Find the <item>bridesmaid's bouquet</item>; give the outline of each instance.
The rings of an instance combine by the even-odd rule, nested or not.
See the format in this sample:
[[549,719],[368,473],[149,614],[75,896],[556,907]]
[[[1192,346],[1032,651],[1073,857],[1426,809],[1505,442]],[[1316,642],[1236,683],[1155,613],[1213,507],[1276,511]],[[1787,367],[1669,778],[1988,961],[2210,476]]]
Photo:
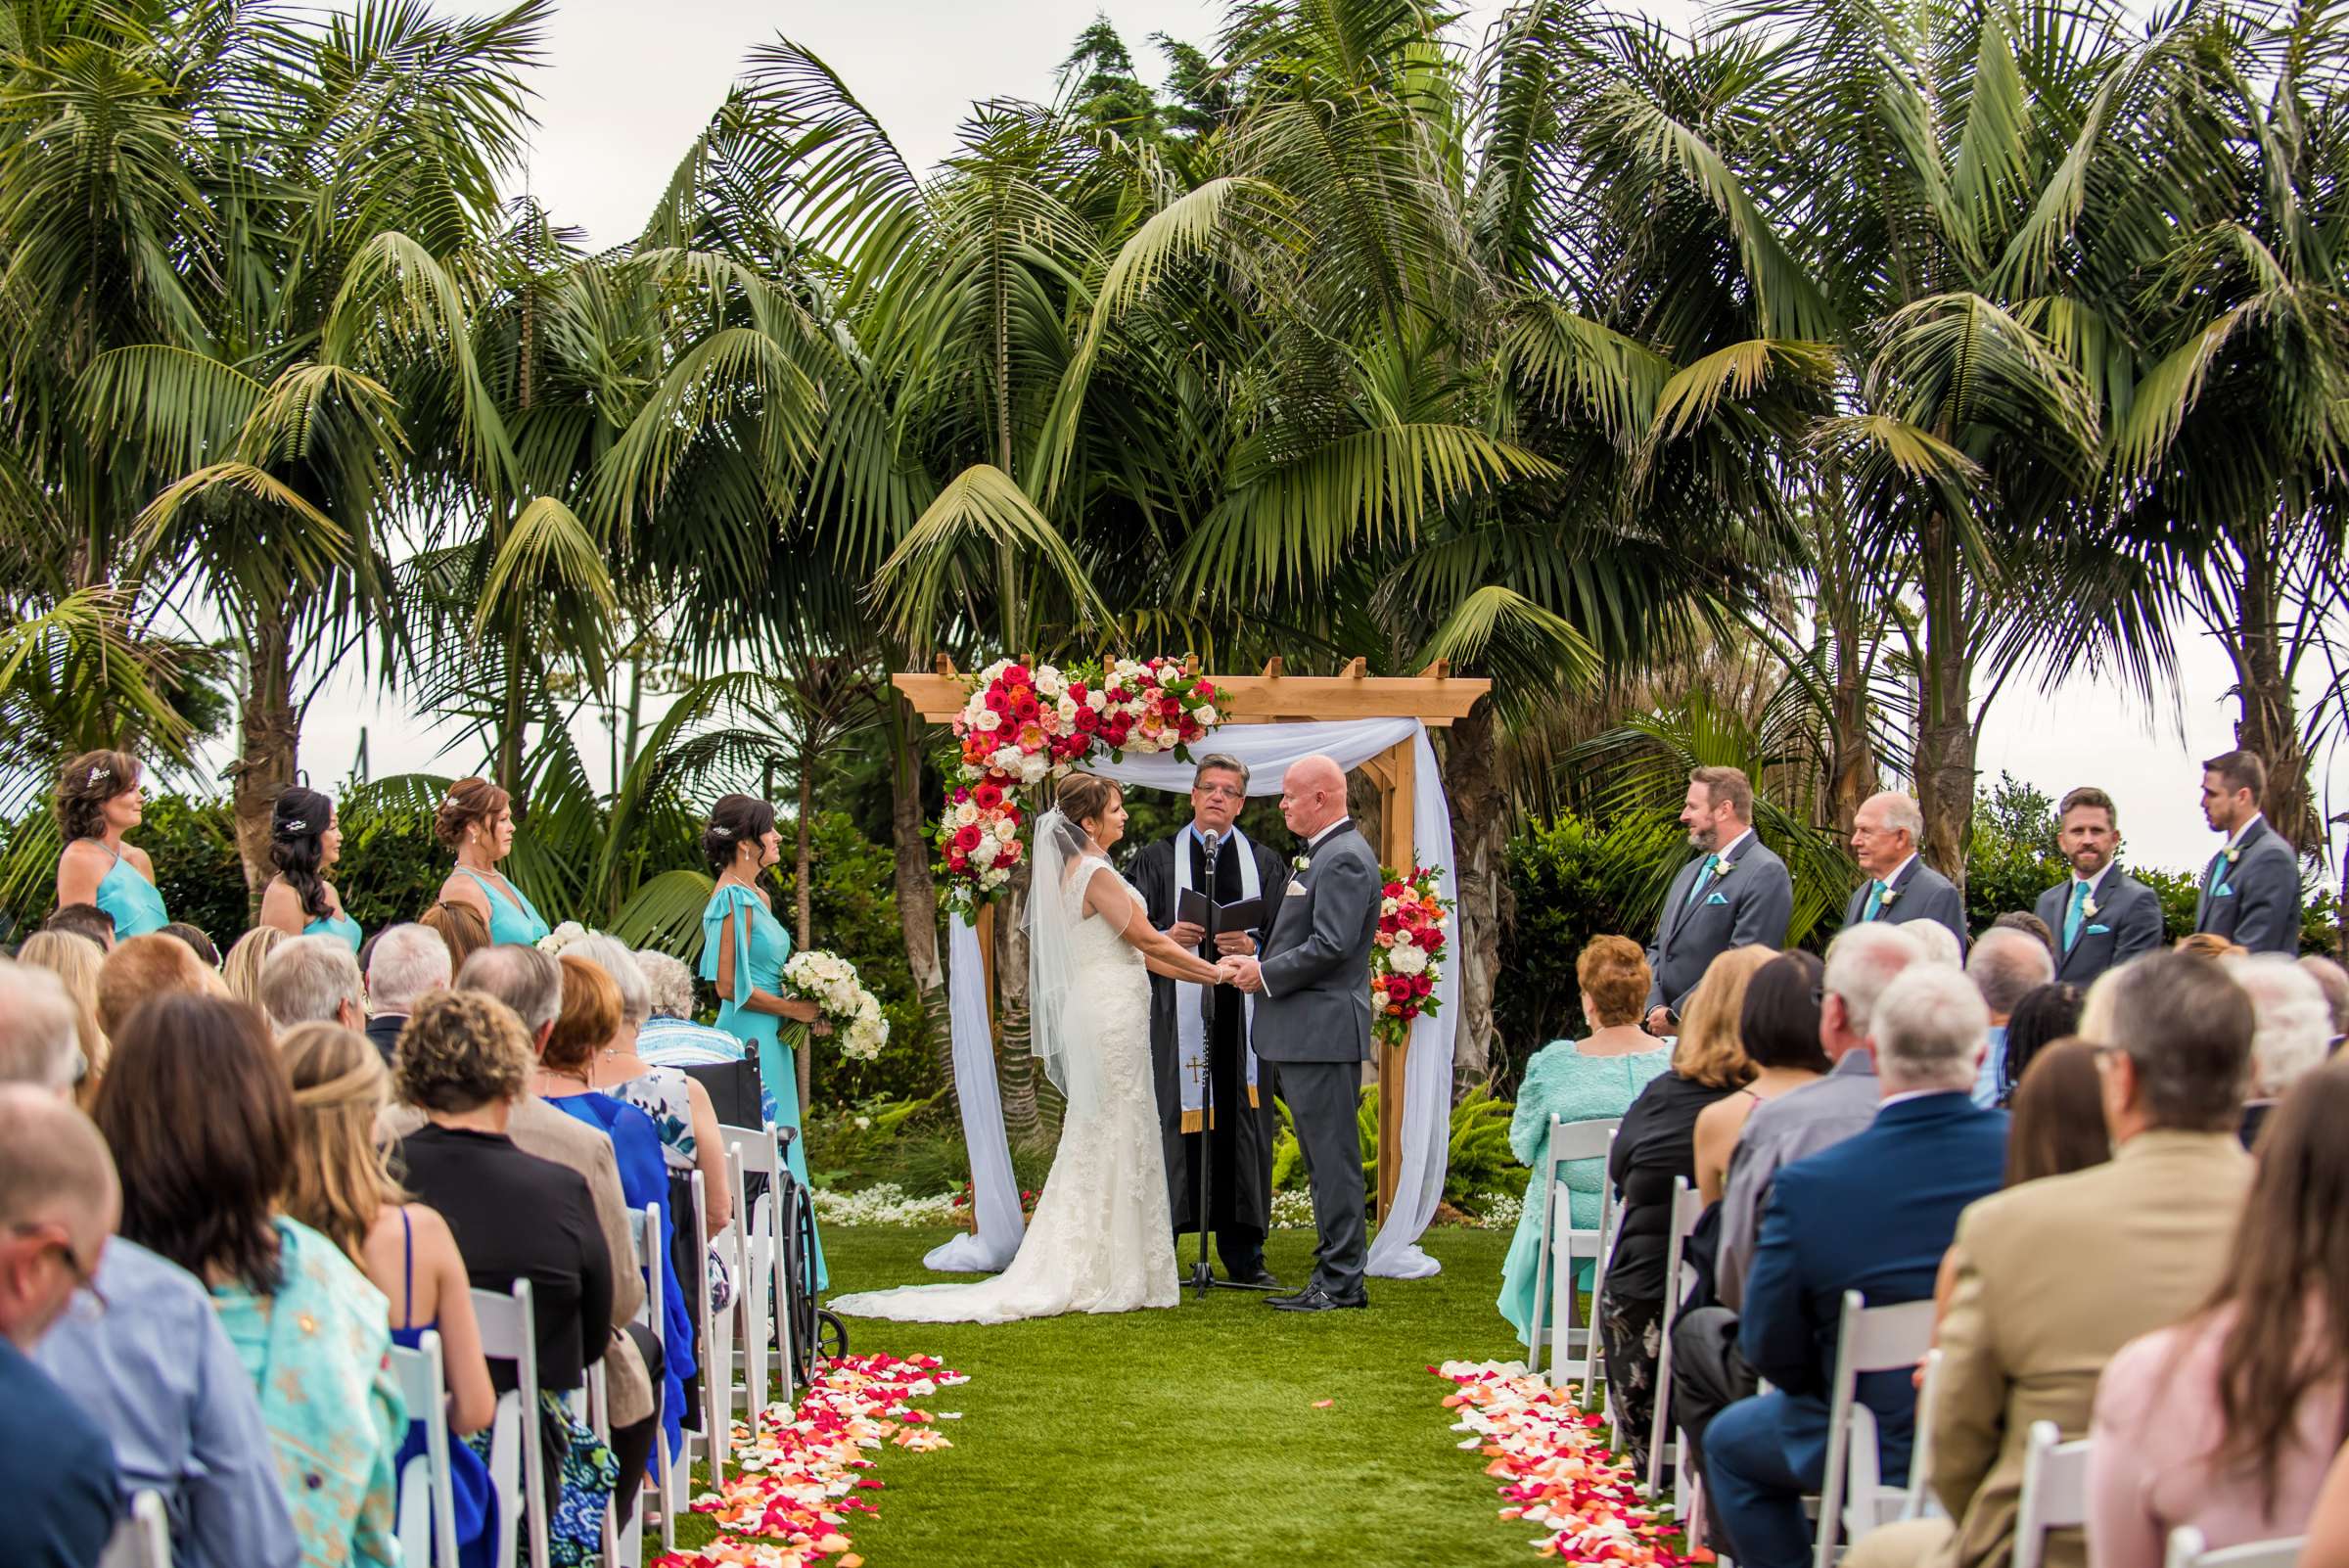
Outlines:
[[875,1059],[889,1038],[889,1027],[877,998],[860,984],[856,968],[839,955],[816,948],[796,953],[784,964],[783,981],[800,998],[815,1001],[825,1020],[832,1025],[838,1049],[852,1060],[868,1061]]

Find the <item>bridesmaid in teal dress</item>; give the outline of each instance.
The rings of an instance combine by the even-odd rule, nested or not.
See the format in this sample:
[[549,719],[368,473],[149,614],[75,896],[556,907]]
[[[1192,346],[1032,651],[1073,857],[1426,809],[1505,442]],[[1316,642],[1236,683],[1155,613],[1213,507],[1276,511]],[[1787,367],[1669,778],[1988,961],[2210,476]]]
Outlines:
[[[1536,1307],[1534,1289],[1541,1249],[1542,1183],[1551,1117],[1563,1122],[1620,1119],[1648,1083],[1670,1068],[1669,1044],[1645,1034],[1639,1025],[1652,977],[1638,945],[1620,936],[1601,936],[1587,945],[1576,964],[1583,1010],[1592,1032],[1581,1041],[1553,1040],[1530,1061],[1518,1097],[1510,1134],[1512,1152],[1532,1170],[1516,1230],[1505,1259],[1497,1307],[1521,1342],[1530,1346]],[[1562,1173],[1572,1228],[1593,1229],[1599,1222],[1605,1160],[1572,1161]],[[1595,1265],[1587,1259],[1577,1267],[1576,1289],[1589,1292]]]
[[270,857],[278,872],[264,889],[258,921],[291,937],[328,935],[345,941],[356,954],[361,945],[361,928],[344,909],[337,890],[323,875],[338,861],[342,838],[334,801],[322,794],[297,785],[282,792],[274,805]]
[[439,891],[439,901],[465,904],[484,920],[491,945],[533,945],[548,935],[551,929],[522,891],[496,869],[512,849],[515,831],[509,792],[477,776],[453,783],[438,808],[435,826],[439,841],[456,854],[456,866]]
[[[715,1026],[757,1050],[763,1088],[773,1098],[775,1126],[802,1129],[795,1049],[779,1036],[784,1020],[809,1025],[816,1035],[830,1033],[813,1002],[782,995],[782,970],[791,953],[791,937],[773,915],[768,893],[757,885],[762,873],[780,861],[780,842],[772,807],[746,795],[727,795],[716,804],[703,837],[704,852],[718,880],[704,914],[705,945],[699,969],[702,978],[715,983],[721,1003]],[[807,1177],[803,1139],[795,1135],[785,1156],[795,1176],[805,1185]],[[819,1240],[816,1263],[818,1289],[829,1288]]]
[[63,843],[56,878],[58,905],[94,905],[113,918],[116,941],[156,932],[170,921],[146,852],[123,841],[123,835],[144,819],[140,762],[127,752],[104,750],[77,755],[63,765],[53,799]]

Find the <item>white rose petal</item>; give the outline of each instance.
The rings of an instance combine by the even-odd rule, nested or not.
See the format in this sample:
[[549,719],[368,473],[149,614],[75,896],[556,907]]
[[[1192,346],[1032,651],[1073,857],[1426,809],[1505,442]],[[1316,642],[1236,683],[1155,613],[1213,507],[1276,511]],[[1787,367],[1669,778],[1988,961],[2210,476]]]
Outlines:
[[1416,976],[1427,967],[1427,953],[1417,946],[1406,943],[1399,942],[1388,950],[1389,964],[1394,972],[1407,976]]

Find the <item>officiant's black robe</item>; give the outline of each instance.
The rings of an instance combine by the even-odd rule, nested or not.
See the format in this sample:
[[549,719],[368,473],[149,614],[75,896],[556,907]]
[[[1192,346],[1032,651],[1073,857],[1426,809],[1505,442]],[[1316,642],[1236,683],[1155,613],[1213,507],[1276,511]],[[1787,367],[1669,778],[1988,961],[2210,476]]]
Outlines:
[[[1209,1050],[1216,1114],[1211,1222],[1221,1241],[1232,1222],[1261,1234],[1269,1229],[1272,1144],[1278,1126],[1270,1071],[1260,1063],[1258,1105],[1250,1108],[1240,1043],[1246,1017],[1246,995],[1234,987],[1218,988],[1217,1032]],[[1195,1228],[1200,1134],[1183,1132],[1181,1084],[1177,1082],[1176,982],[1152,975],[1151,1042],[1174,1229],[1179,1232]],[[1176,922],[1176,882],[1174,856],[1178,846],[1193,857],[1190,886],[1205,893],[1205,852],[1186,828],[1174,839],[1150,843],[1135,857],[1130,878],[1145,899],[1150,922],[1164,932]],[[1275,909],[1288,880],[1287,863],[1274,849],[1249,839],[1267,910]],[[1237,853],[1225,853],[1220,865],[1216,903],[1232,903],[1246,897]],[[1203,957],[1216,961],[1212,945],[1202,948]]]

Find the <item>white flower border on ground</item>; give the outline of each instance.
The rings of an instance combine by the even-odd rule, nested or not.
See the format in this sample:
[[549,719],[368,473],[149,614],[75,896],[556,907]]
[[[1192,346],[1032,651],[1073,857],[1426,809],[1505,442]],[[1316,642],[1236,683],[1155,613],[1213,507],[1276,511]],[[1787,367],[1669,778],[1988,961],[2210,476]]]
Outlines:
[[[949,978],[954,1071],[972,1171],[978,1229],[936,1248],[924,1259],[928,1268],[949,1272],[992,1272],[1009,1265],[1022,1237],[1021,1208],[1001,1115],[979,943],[967,916],[958,916],[950,926]],[[1406,1061],[1401,1169],[1392,1211],[1380,1225],[1370,1250],[1366,1271],[1384,1278],[1421,1278],[1440,1272],[1440,1265],[1417,1245],[1442,1197],[1448,1157],[1458,964],[1446,964],[1435,988],[1438,1010],[1413,1022]],[[1215,731],[1213,749],[1234,756],[1249,767],[1251,795],[1278,795],[1286,766],[1303,757],[1322,753],[1349,770],[1400,744],[1412,745],[1415,764],[1411,809],[1416,859],[1437,872],[1443,897],[1457,900],[1457,881],[1448,802],[1425,726],[1415,718],[1228,725]],[[1169,754],[1132,755],[1115,762],[1096,752],[1086,766],[1123,784],[1182,793],[1190,788],[1192,764]]]

